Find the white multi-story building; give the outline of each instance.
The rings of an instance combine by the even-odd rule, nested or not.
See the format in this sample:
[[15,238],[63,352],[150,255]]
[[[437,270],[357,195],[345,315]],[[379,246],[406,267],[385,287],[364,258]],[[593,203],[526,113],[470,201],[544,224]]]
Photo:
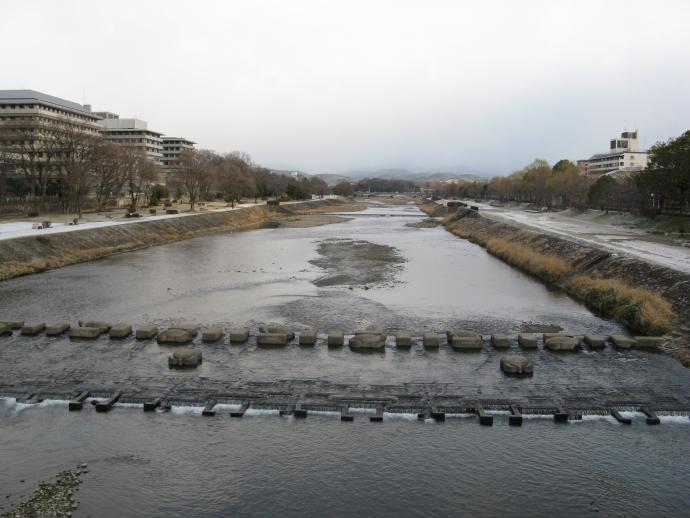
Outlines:
[[639,150],[639,130],[634,131],[628,131],[622,132],[620,138],[611,139],[609,152],[592,155],[586,162],[586,175],[590,177],[598,177],[608,173],[617,172],[631,172],[640,171],[646,169],[648,161],[648,152]]
[[195,142],[179,137],[175,137],[163,136],[162,139],[163,152],[162,163],[163,167],[167,170],[174,168],[179,154],[186,150],[193,150],[194,148]]
[[157,164],[162,164],[163,154],[163,147],[162,134],[148,129],[148,125],[146,121],[132,118],[121,118],[116,114],[109,112],[95,112],[101,117],[100,121],[101,127],[100,132],[105,139],[124,146],[139,148],[145,153],[147,157]]

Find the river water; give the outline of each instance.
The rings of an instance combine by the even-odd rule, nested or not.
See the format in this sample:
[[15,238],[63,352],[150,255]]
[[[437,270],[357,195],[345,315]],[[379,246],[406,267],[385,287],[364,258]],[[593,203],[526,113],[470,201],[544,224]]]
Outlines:
[[[79,462],[90,463],[78,496],[82,506],[75,516],[225,516],[404,515],[529,516],[598,514],[605,516],[680,516],[687,512],[690,475],[681,462],[690,452],[688,416],[664,417],[661,426],[648,427],[638,415],[632,426],[619,425],[609,417],[585,416],[584,420],[559,426],[549,418],[529,418],[521,428],[508,427],[505,416],[497,416],[493,428],[480,427],[475,418],[449,418],[444,424],[417,420],[416,415],[385,415],[383,424],[370,423],[365,415],[343,424],[335,415],[311,413],[306,421],[253,410],[243,419],[231,419],[223,406],[215,418],[200,418],[201,407],[175,405],[171,412],[142,413],[140,407],[117,406],[108,414],[97,414],[90,408],[71,414],[59,400],[24,406],[7,397],[0,404],[0,512],[31,491],[37,482]],[[486,334],[554,326],[579,334],[623,331],[616,323],[596,316],[564,294],[553,291],[487,254],[483,249],[437,228],[414,228],[406,224],[422,219],[415,206],[375,206],[345,222],[321,227],[272,229],[202,237],[0,283],[0,314],[8,318],[58,320],[99,319],[129,323],[249,325],[254,331],[260,322],[281,322],[298,329],[341,327],[349,333],[361,328],[408,329],[418,338],[424,331],[466,327]],[[120,341],[71,342],[68,338],[18,337],[0,338],[0,384],[7,395],[58,388],[57,393],[83,387],[153,395],[195,393],[274,385],[281,389],[388,391],[425,395],[460,394],[471,397],[614,401],[655,399],[685,405],[690,389],[688,372],[670,357],[645,351],[587,350],[565,355],[540,350],[526,353],[536,365],[534,378],[506,379],[497,368],[501,354],[486,343],[480,353],[458,353],[443,345],[438,351],[424,350],[418,342],[409,350],[399,350],[390,338],[385,352],[365,355],[319,342],[313,349],[291,344],[282,349],[260,349],[253,340],[243,345],[201,344],[205,363],[194,371],[168,371],[169,348],[152,342]],[[319,252],[322,243],[338,243],[347,252],[352,242],[390,246],[399,262],[374,261],[356,256],[322,257]],[[342,275],[342,284],[317,286],[319,278]],[[381,275],[357,275],[363,269],[381,269]]]

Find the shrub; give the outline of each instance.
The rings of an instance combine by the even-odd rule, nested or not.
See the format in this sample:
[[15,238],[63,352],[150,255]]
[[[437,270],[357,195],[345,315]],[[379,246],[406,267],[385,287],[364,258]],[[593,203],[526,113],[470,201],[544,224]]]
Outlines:
[[631,329],[644,334],[655,335],[663,334],[669,331],[672,327],[674,316],[672,305],[658,293],[648,288],[634,287],[621,280],[599,278],[582,275],[570,279],[565,288],[574,295],[584,301],[590,306],[607,315],[614,316]]

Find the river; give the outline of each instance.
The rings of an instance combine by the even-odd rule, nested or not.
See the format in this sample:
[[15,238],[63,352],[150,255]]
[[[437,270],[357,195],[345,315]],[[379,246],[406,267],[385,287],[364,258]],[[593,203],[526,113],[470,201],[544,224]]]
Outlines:
[[[255,410],[242,420],[232,419],[222,406],[215,418],[201,419],[199,406],[174,406],[171,412],[142,413],[139,406],[118,405],[108,414],[66,412],[64,400],[24,406],[7,397],[0,405],[0,484],[5,511],[39,481],[75,463],[90,463],[80,490],[77,516],[390,515],[544,516],[557,512],[568,517],[597,512],[607,516],[677,516],[686,511],[689,476],[680,461],[690,449],[688,416],[663,417],[661,427],[647,427],[640,416],[627,428],[609,417],[585,415],[582,420],[559,426],[547,418],[529,418],[521,428],[507,427],[507,417],[498,414],[493,428],[479,427],[475,418],[449,417],[444,424],[417,420],[417,416],[386,414],[380,426],[359,415],[353,423],[341,423],[336,415],[311,413],[306,421]],[[617,323],[600,318],[569,297],[546,287],[443,229],[409,226],[423,218],[415,206],[373,206],[346,222],[318,227],[270,229],[204,237],[115,256],[0,283],[0,314],[7,318],[58,320],[98,319],[135,324],[249,325],[254,331],[261,322],[280,322],[299,329],[342,327],[347,333],[359,329],[410,330],[417,339],[423,331],[465,327],[483,333],[560,328],[579,334],[622,332]],[[273,386],[275,390],[377,392],[432,396],[454,394],[483,399],[639,400],[651,397],[686,405],[690,378],[677,361],[655,352],[582,349],[574,354],[556,354],[541,350],[526,352],[536,366],[533,378],[506,379],[497,367],[501,353],[485,343],[481,353],[459,353],[443,345],[439,350],[398,349],[391,337],[384,353],[363,354],[319,343],[314,347],[259,348],[253,339],[245,345],[201,344],[205,362],[194,371],[170,371],[167,366],[168,347],[136,340],[73,342],[65,337],[15,337],[0,337],[0,384],[6,395],[42,390],[69,391],[77,387],[147,394],[197,394]]]

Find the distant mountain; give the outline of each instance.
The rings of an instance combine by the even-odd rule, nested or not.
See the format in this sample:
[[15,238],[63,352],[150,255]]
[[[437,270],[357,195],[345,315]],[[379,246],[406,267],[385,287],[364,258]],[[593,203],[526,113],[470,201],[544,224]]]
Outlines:
[[347,171],[343,174],[353,179],[373,178],[386,179],[402,179],[406,180],[415,175],[415,173],[405,169],[380,169],[376,170],[357,170]]
[[336,174],[322,173],[320,174],[315,174],[314,176],[321,179],[326,182],[329,187],[334,186],[341,182],[346,181],[352,182],[354,180],[347,176]]

